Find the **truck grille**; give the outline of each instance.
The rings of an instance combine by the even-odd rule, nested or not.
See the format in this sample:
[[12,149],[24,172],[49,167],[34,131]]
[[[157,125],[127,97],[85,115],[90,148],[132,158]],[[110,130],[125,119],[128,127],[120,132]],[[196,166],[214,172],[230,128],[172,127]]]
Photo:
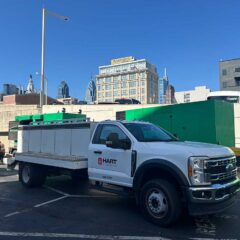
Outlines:
[[223,158],[215,159],[210,159],[206,164],[206,176],[208,181],[212,183],[223,183],[228,182],[236,178],[237,174],[236,158],[235,156],[232,156]]

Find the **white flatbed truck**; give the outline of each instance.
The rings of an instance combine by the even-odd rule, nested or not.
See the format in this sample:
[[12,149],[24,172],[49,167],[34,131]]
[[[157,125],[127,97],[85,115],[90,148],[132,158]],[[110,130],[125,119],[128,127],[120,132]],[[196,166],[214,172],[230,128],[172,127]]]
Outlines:
[[19,163],[19,178],[23,185],[29,187],[35,187],[40,186],[44,183],[46,176],[53,174],[60,174],[69,172],[75,181],[82,177],[88,177],[96,186],[100,190],[116,193],[123,193],[133,194],[144,216],[152,222],[161,226],[168,226],[177,221],[184,207],[186,207],[191,215],[213,214],[223,210],[233,204],[240,189],[240,181],[237,176],[236,158],[231,149],[217,145],[202,143],[180,141],[164,130],[150,123],[135,121],[105,121],[97,123],[86,122],[80,123],[60,123],[45,125],[40,123],[35,126],[20,126],[18,134],[18,151],[14,159]]

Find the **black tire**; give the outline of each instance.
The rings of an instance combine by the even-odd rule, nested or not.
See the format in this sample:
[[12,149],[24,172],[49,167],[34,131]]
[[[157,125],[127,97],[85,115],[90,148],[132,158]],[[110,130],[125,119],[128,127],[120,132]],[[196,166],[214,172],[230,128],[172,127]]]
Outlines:
[[45,181],[46,177],[46,173],[43,167],[35,164],[21,163],[19,165],[19,179],[24,186],[29,188],[34,187],[39,187],[43,185]]
[[139,202],[141,210],[143,214],[148,220],[157,225],[163,227],[167,227],[171,225],[177,221],[181,215],[182,207],[180,196],[175,186],[167,181],[162,179],[153,179],[144,184],[143,188],[141,189]]

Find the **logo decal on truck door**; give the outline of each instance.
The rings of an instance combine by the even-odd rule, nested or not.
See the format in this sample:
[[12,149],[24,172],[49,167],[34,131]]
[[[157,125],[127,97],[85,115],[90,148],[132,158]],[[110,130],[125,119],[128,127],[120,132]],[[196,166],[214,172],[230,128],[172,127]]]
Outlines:
[[98,165],[114,166],[116,166],[117,162],[117,160],[116,159],[106,158],[98,158]]
[[102,158],[98,158],[98,165],[102,165]]

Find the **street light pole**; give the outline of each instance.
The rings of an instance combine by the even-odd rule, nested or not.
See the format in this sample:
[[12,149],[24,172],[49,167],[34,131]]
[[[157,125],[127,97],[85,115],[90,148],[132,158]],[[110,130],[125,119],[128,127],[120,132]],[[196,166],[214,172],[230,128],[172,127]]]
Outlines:
[[45,78],[46,82],[46,91],[45,100],[46,98],[45,103],[47,106],[48,102],[48,80],[49,79]]
[[[40,107],[41,107],[45,104],[44,101],[44,87],[45,75],[44,71],[45,65],[45,24],[46,14],[50,15],[59,19],[62,20],[66,21],[69,20],[68,17],[59,15],[53,12],[47,11],[44,7],[42,10],[42,47],[41,64],[41,82],[40,99]],[[46,104],[47,102],[47,95],[46,97]]]
[[40,106],[41,108],[44,104],[44,82],[45,78],[44,73],[44,68],[45,60],[44,62],[45,54],[45,22],[46,10],[44,7],[42,10],[42,47],[41,64],[41,82],[40,99]]

